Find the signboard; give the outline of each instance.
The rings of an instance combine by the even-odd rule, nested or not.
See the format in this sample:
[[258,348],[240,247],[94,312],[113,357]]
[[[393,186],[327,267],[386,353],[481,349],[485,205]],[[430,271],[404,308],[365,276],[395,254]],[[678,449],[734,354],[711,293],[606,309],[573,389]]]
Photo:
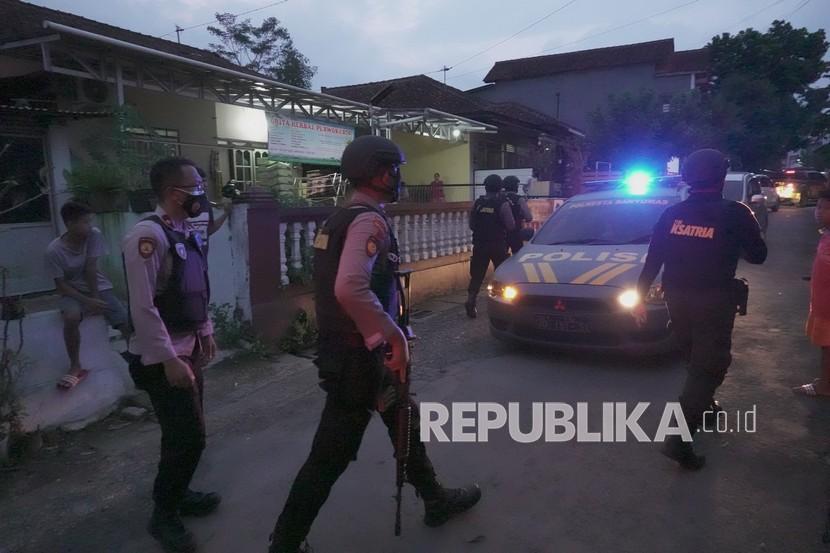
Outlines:
[[323,165],[339,165],[342,154],[347,144],[354,140],[355,128],[312,119],[293,118],[273,113],[268,113],[268,145],[269,157],[280,160]]
[[537,198],[528,200],[528,206],[531,212],[533,219],[530,226],[537,231],[558,208],[567,200],[563,198]]

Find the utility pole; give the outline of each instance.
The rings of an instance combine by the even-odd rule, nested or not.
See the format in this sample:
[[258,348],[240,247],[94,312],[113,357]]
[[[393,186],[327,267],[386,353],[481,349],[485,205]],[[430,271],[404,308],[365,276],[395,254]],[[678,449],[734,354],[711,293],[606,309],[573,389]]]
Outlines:
[[443,84],[446,85],[446,80],[447,72],[452,69],[452,67],[448,67],[445,65],[444,65],[441,70],[443,73]]
[[184,31],[185,30],[178,25],[176,25],[175,31],[177,35],[177,40],[179,44],[181,44],[180,35],[180,33]]

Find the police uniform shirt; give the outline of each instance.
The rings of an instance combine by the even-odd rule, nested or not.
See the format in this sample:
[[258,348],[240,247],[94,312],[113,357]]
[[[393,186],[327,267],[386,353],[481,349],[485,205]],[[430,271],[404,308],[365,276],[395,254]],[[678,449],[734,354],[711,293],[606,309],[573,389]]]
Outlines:
[[[144,220],[138,223],[125,237],[122,244],[128,285],[130,309],[135,333],[130,342],[129,352],[141,356],[142,364],[149,365],[160,363],[181,356],[190,356],[195,348],[197,336],[205,337],[214,334],[210,319],[195,332],[169,333],[154,303],[154,298],[165,289],[173,267],[173,261],[169,242],[162,228],[156,222]],[[188,236],[196,231],[186,221],[174,222],[160,206],[154,213],[171,228]]]
[[715,288],[727,285],[734,277],[739,257],[743,256],[749,263],[760,264],[767,258],[767,248],[761,236],[759,226],[751,210],[742,203],[723,200],[720,192],[693,192],[688,199],[667,208],[655,225],[645,264],[638,283],[638,288],[641,294],[645,293],[664,265],[664,274],[662,280],[664,288],[690,288],[694,289]]
[[[389,255],[391,244],[391,234],[387,220],[375,211],[368,211],[357,216],[349,226],[339,262],[335,284],[335,296],[345,312],[355,323],[367,349],[373,350],[388,339],[397,329],[397,325],[390,314],[384,311],[382,304],[370,287],[373,268],[379,255]],[[370,196],[359,191],[354,191],[349,205],[362,204],[382,211],[382,206]],[[397,311],[397,303],[393,300],[388,310],[393,313]]]

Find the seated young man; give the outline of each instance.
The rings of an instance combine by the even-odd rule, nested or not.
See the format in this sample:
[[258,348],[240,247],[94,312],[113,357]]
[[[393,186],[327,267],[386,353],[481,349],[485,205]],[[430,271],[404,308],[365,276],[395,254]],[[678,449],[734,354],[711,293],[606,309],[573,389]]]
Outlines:
[[46,251],[46,269],[55,282],[57,291],[61,296],[60,304],[64,325],[64,339],[70,363],[69,372],[57,383],[60,388],[68,390],[74,388],[89,372],[82,367],[80,360],[80,323],[85,315],[104,315],[111,326],[119,330],[126,340],[129,334],[128,317],[124,305],[113,293],[111,283],[98,268],[98,258],[107,253],[103,236],[100,230],[92,226],[93,211],[87,205],[70,200],[61,207],[60,214],[67,228],[66,233],[51,242]]

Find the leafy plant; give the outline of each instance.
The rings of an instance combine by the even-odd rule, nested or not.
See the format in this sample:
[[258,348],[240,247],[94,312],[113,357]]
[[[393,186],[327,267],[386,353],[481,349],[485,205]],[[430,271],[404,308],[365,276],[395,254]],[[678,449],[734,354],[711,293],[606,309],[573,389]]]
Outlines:
[[314,326],[305,310],[299,310],[291,324],[280,342],[280,349],[288,353],[297,354],[312,347],[316,343],[317,337],[317,330]]
[[220,305],[210,304],[209,308],[214,328],[214,337],[219,347],[223,349],[240,349],[248,351],[259,357],[268,358],[272,353],[271,348],[254,333],[250,323],[241,320],[235,314],[233,308],[230,304],[225,303]]

